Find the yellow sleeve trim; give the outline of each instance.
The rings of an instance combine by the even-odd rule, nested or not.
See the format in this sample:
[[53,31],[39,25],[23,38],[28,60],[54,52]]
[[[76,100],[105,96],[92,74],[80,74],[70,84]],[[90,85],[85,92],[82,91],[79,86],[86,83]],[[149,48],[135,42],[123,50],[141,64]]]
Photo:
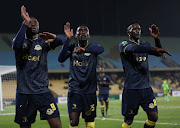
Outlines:
[[133,45],[131,44],[127,45],[124,49],[124,53],[126,54],[125,49],[126,51],[126,49],[129,45]]

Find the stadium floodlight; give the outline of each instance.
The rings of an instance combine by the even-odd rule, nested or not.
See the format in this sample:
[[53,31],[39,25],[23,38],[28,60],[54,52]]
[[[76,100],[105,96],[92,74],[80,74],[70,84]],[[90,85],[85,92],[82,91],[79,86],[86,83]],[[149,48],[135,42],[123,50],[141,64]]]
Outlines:
[[10,114],[15,113],[15,104],[16,90],[16,84],[17,86],[16,78],[16,66],[8,66],[0,65],[0,115]]

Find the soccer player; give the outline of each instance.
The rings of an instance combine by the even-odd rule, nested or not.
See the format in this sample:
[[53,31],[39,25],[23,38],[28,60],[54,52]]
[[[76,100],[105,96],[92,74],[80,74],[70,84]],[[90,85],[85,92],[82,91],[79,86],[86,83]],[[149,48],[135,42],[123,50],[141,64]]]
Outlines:
[[169,82],[165,79],[162,85],[164,89],[164,95],[165,101],[169,101],[169,94],[170,96],[169,92],[170,94],[170,89],[168,83]]
[[[90,37],[88,26],[82,25],[77,28],[75,37],[77,38],[78,42],[76,43],[71,43],[70,45],[70,39],[72,38],[68,38],[66,42],[64,44],[59,54],[58,58],[59,62],[63,62],[70,58],[70,71],[69,80],[68,101],[68,110],[70,121],[70,128],[78,128],[79,122],[79,117],[81,112],[82,112],[82,116],[85,120],[85,122],[86,128],[94,128],[95,124],[94,120],[96,116],[97,96],[96,97],[97,83],[96,70],[97,62],[97,58],[98,54],[101,54],[104,50],[104,48],[97,43],[93,42],[94,43],[87,42]],[[64,29],[68,29],[70,32],[70,24],[66,24]]]
[[108,97],[109,99],[109,85],[112,85],[113,83],[109,75],[108,75],[104,73],[104,69],[103,67],[99,67],[99,71],[100,73],[97,77],[97,81],[99,89],[99,100],[101,104],[101,110],[102,116],[102,120],[105,120],[104,109],[104,103],[105,101],[106,109],[106,115],[108,114],[107,111],[108,113],[109,102]]
[[19,124],[21,128],[31,128],[31,124],[35,122],[36,114],[38,109],[40,113],[40,118],[43,120],[47,120],[51,128],[62,128],[58,109],[53,96],[48,88],[49,81],[48,80],[47,57],[48,52],[52,49],[54,49],[65,42],[66,38],[62,36],[50,35],[54,36],[53,43],[46,43],[47,41],[38,37],[39,29],[39,23],[37,19],[33,17],[28,17],[30,16],[23,5],[21,8],[21,15],[24,21],[22,25],[13,42],[12,46],[15,53],[16,64],[17,72],[17,82],[16,105],[16,111],[15,122]]
[[149,75],[148,58],[148,54],[152,55],[165,57],[166,56],[162,53],[168,53],[166,54],[171,55],[169,52],[161,48],[161,45],[159,37],[159,30],[157,26],[153,24],[149,29],[150,31],[151,36],[154,37],[155,41],[155,47],[152,47],[149,43],[142,41],[140,41],[141,29],[140,25],[136,22],[134,22],[129,25],[127,29],[127,33],[129,37],[129,40],[121,42],[120,45],[120,54],[122,62],[125,75],[124,76],[124,86],[122,98],[122,114],[124,117],[124,121],[122,125],[122,128],[130,128],[132,123],[133,123],[134,116],[137,115],[139,107],[140,106],[146,111],[148,119],[146,121],[144,125],[144,128],[154,128],[155,124],[158,119],[158,114],[157,103],[152,89],[149,82]]

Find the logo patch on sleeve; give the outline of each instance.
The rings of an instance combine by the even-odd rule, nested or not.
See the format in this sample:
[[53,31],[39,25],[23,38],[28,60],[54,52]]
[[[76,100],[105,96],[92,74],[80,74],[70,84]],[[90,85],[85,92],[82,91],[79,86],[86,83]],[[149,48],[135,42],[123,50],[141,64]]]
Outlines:
[[122,44],[124,46],[128,44],[128,42],[127,41],[123,41]]

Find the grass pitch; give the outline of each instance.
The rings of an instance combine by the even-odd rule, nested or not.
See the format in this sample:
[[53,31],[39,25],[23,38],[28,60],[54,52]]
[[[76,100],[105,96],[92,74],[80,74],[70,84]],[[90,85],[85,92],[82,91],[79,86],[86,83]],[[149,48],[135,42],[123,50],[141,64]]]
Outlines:
[[[180,128],[180,97],[170,97],[170,101],[169,102],[165,102],[163,97],[158,97],[157,99],[159,114],[159,119],[156,125],[156,128]],[[106,120],[101,120],[100,104],[98,101],[97,112],[97,117],[95,121],[95,127],[98,128],[121,128],[121,125],[123,121],[123,117],[121,114],[121,101],[119,100],[111,100],[109,104],[108,116],[106,116]],[[18,126],[15,122],[14,124],[14,115],[0,115],[0,128],[19,128],[19,124]],[[147,118],[146,113],[140,108],[137,116],[135,116],[134,121],[132,125],[132,128],[143,128],[144,123]],[[67,109],[67,105],[65,104],[58,104],[59,109],[61,114],[61,120],[63,127],[64,128],[69,128],[69,121]],[[39,115],[38,113],[36,120],[36,121],[33,125],[32,123],[32,128],[49,128],[48,122],[46,120],[44,121],[40,120]],[[85,128],[85,124],[83,119],[82,118],[80,119],[79,128]]]

